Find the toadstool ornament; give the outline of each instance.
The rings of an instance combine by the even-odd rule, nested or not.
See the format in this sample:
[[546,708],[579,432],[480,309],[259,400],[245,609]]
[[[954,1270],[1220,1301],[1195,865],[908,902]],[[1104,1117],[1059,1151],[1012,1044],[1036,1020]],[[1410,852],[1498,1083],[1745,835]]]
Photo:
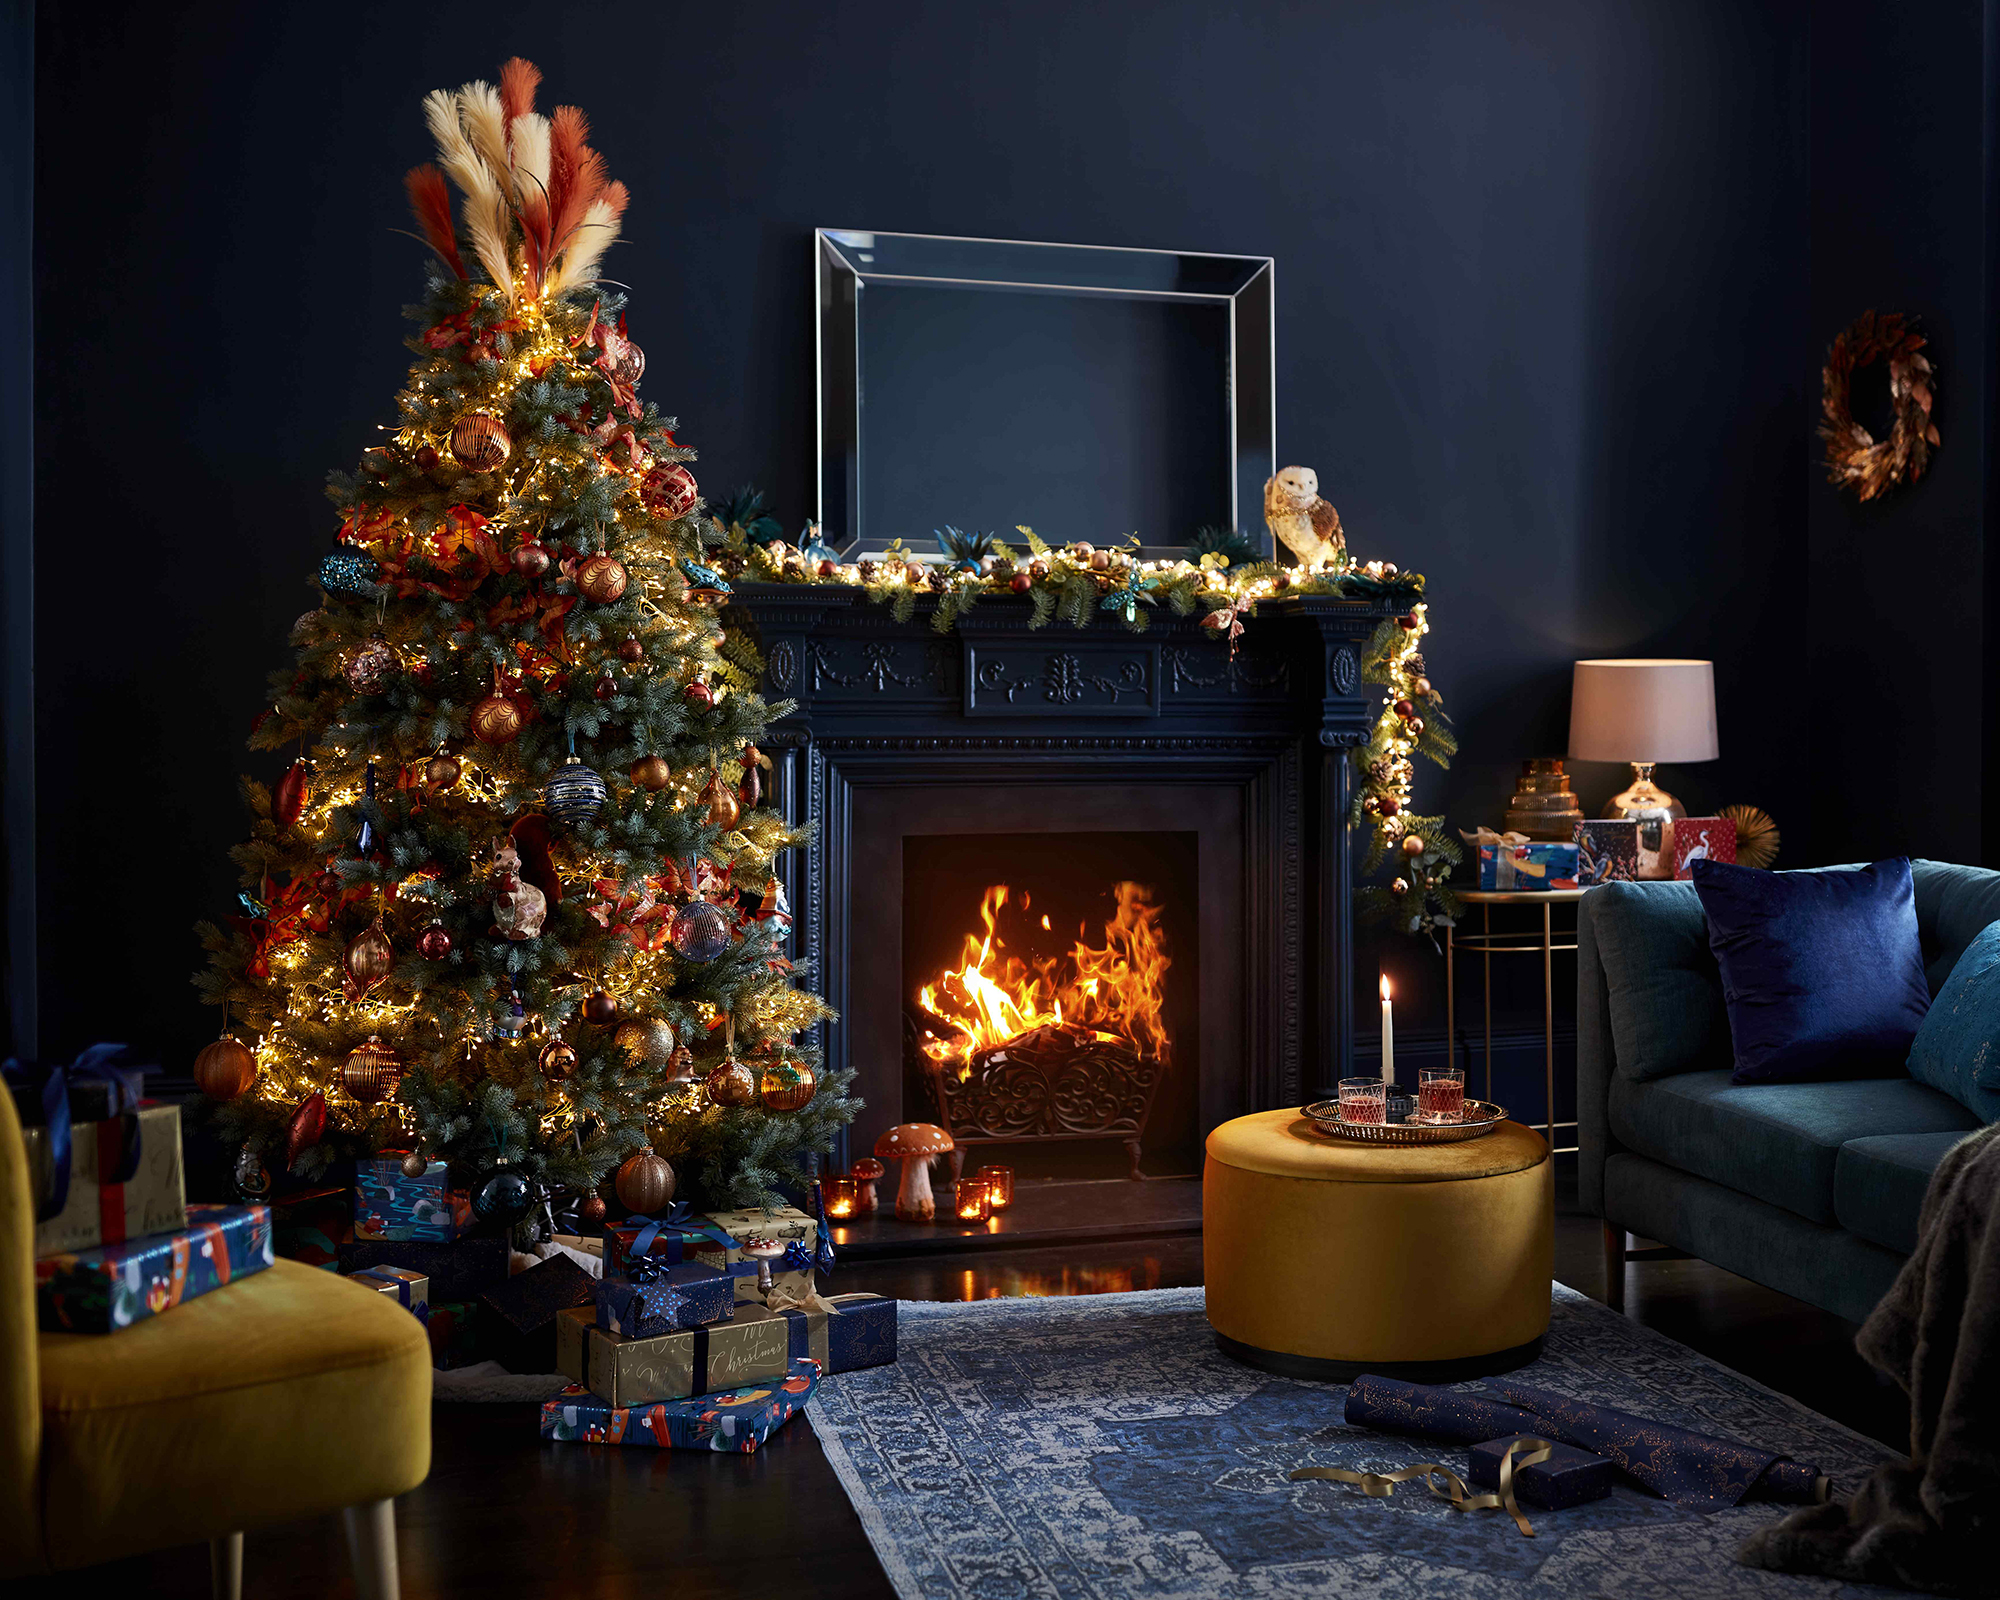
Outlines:
[[752,1235],[745,1238],[741,1247],[744,1258],[757,1262],[758,1293],[768,1299],[774,1285],[772,1263],[785,1255],[785,1246],[777,1241],[767,1237]]
[[875,1215],[880,1207],[875,1186],[886,1170],[883,1163],[871,1157],[862,1157],[852,1164],[850,1174],[857,1182],[856,1215]]
[[950,1134],[940,1127],[927,1123],[908,1123],[894,1126],[879,1138],[875,1147],[875,1156],[883,1160],[902,1159],[903,1167],[895,1208],[896,1216],[902,1221],[927,1222],[935,1219],[935,1205],[929,1178],[930,1161],[935,1156],[951,1152],[955,1148]]

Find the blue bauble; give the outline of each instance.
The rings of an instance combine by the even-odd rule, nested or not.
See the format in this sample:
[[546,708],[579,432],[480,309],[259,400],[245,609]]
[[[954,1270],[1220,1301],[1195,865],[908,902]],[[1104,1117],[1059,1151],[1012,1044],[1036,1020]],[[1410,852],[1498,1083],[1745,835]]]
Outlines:
[[340,549],[327,554],[320,565],[318,577],[320,586],[329,593],[357,599],[371,598],[380,574],[380,567],[376,560],[365,552],[351,549]]
[[560,770],[546,784],[544,804],[547,814],[560,823],[572,826],[595,819],[608,799],[608,785],[599,774],[571,756]]
[[669,939],[676,951],[687,960],[702,963],[714,960],[728,948],[730,941],[730,917],[721,907],[711,902],[696,900],[677,910],[669,926]]
[[471,1196],[471,1209],[480,1220],[510,1226],[526,1217],[533,1204],[533,1191],[524,1175],[502,1166],[491,1172],[478,1183]]

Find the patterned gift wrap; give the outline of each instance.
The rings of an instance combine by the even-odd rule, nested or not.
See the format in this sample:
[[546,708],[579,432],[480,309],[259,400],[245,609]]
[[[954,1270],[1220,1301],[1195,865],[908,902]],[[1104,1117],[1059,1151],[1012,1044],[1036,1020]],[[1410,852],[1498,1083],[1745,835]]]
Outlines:
[[897,1360],[897,1299],[866,1293],[853,1293],[826,1297],[825,1303],[835,1308],[833,1313],[811,1309],[788,1309],[777,1313],[788,1325],[788,1353],[792,1358],[811,1357],[825,1373],[832,1374],[891,1364]]
[[1621,819],[1599,819],[1578,822],[1575,826],[1575,840],[1578,850],[1576,877],[1579,886],[1588,887],[1610,881],[1635,881],[1640,865],[1640,822]]
[[1535,841],[1520,844],[1483,844],[1479,845],[1478,886],[1482,891],[1527,891],[1577,888],[1578,848],[1575,843]]
[[402,1172],[400,1155],[358,1161],[354,1189],[354,1235],[357,1240],[444,1243],[454,1241],[471,1222],[469,1196],[452,1190],[446,1162],[432,1160],[421,1177],[411,1178]]
[[700,1260],[714,1267],[741,1267],[733,1296],[738,1303],[755,1303],[761,1300],[752,1263],[745,1260],[739,1240],[755,1234],[787,1245],[787,1257],[774,1265],[773,1282],[800,1299],[813,1292],[812,1259],[817,1240],[817,1225],[811,1217],[793,1207],[781,1207],[769,1215],[756,1209],[718,1212],[696,1217],[679,1207],[656,1224],[641,1216],[604,1227],[601,1235],[606,1277],[618,1276],[638,1237],[652,1227],[648,1254],[666,1257],[671,1264]]
[[[1550,1444],[1548,1459],[1528,1467],[1517,1455],[1512,1482],[1521,1503],[1542,1509],[1561,1510],[1609,1496],[1617,1475],[1609,1459],[1562,1443]],[[1509,1449],[1533,1436],[1513,1435],[1471,1447],[1467,1481],[1476,1488],[1498,1491],[1502,1461]]]
[[186,1229],[46,1258],[35,1262],[40,1327],[49,1331],[108,1333],[151,1317],[271,1265],[273,1256],[270,1209],[265,1206],[188,1206]]
[[329,1271],[337,1270],[341,1247],[353,1239],[353,1205],[350,1187],[334,1184],[272,1199],[274,1249],[277,1256]]
[[736,1309],[735,1279],[729,1272],[691,1260],[675,1266],[650,1268],[655,1275],[643,1281],[622,1274],[632,1272],[632,1262],[625,1263],[619,1276],[607,1275],[595,1282],[594,1295],[599,1327],[628,1338],[651,1338],[721,1321]]
[[[187,1227],[179,1106],[143,1104],[129,1116],[72,1125],[69,1185],[60,1209],[36,1223],[34,1249],[38,1257],[63,1255],[181,1230]],[[39,1202],[53,1196],[53,1159],[46,1127],[23,1128],[32,1188]],[[115,1178],[124,1171],[133,1138],[140,1140],[136,1167],[119,1182]]]
[[390,1295],[422,1321],[429,1322],[429,1280],[421,1273],[410,1269],[391,1266],[380,1266],[363,1270],[352,1275],[350,1281],[363,1285],[376,1292]]
[[1734,864],[1736,860],[1736,824],[1731,818],[1682,818],[1675,823],[1674,842],[1674,875],[1677,880],[1690,880],[1693,860],[1704,859]]
[[581,1309],[561,1314],[556,1337],[558,1370],[612,1406],[625,1407],[679,1399],[785,1377],[795,1356],[784,1317],[758,1306],[740,1306],[729,1320],[655,1337],[629,1339],[595,1326]]
[[793,1361],[785,1378],[689,1398],[633,1407],[614,1406],[575,1384],[542,1405],[540,1435],[545,1440],[674,1449],[695,1449],[751,1453],[813,1396],[820,1374],[817,1363],[805,1358]]

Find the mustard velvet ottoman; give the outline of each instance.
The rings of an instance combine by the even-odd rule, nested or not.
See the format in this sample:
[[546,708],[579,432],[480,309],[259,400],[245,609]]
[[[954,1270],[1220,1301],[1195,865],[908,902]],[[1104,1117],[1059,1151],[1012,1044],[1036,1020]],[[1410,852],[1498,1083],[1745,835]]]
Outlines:
[[1203,1202],[1206,1311],[1221,1348],[1234,1357],[1289,1376],[1347,1381],[1364,1372],[1446,1383],[1510,1370],[1536,1359],[1549,1325],[1553,1223],[1552,1161],[1543,1136],[1513,1121],[1467,1143],[1406,1147],[1349,1144],[1320,1134],[1294,1109],[1243,1116],[1217,1127],[1207,1139]]

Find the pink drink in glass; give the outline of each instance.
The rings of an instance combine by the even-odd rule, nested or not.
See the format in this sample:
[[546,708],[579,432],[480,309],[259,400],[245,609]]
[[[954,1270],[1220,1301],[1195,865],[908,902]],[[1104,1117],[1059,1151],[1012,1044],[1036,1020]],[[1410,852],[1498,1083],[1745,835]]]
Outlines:
[[1423,1120],[1441,1123],[1457,1122],[1462,1119],[1464,1099],[1463,1072],[1457,1069],[1424,1069],[1420,1074],[1418,1111]]
[[1339,1111],[1342,1122],[1355,1123],[1381,1124],[1386,1122],[1385,1084],[1379,1078],[1341,1079],[1338,1088]]

